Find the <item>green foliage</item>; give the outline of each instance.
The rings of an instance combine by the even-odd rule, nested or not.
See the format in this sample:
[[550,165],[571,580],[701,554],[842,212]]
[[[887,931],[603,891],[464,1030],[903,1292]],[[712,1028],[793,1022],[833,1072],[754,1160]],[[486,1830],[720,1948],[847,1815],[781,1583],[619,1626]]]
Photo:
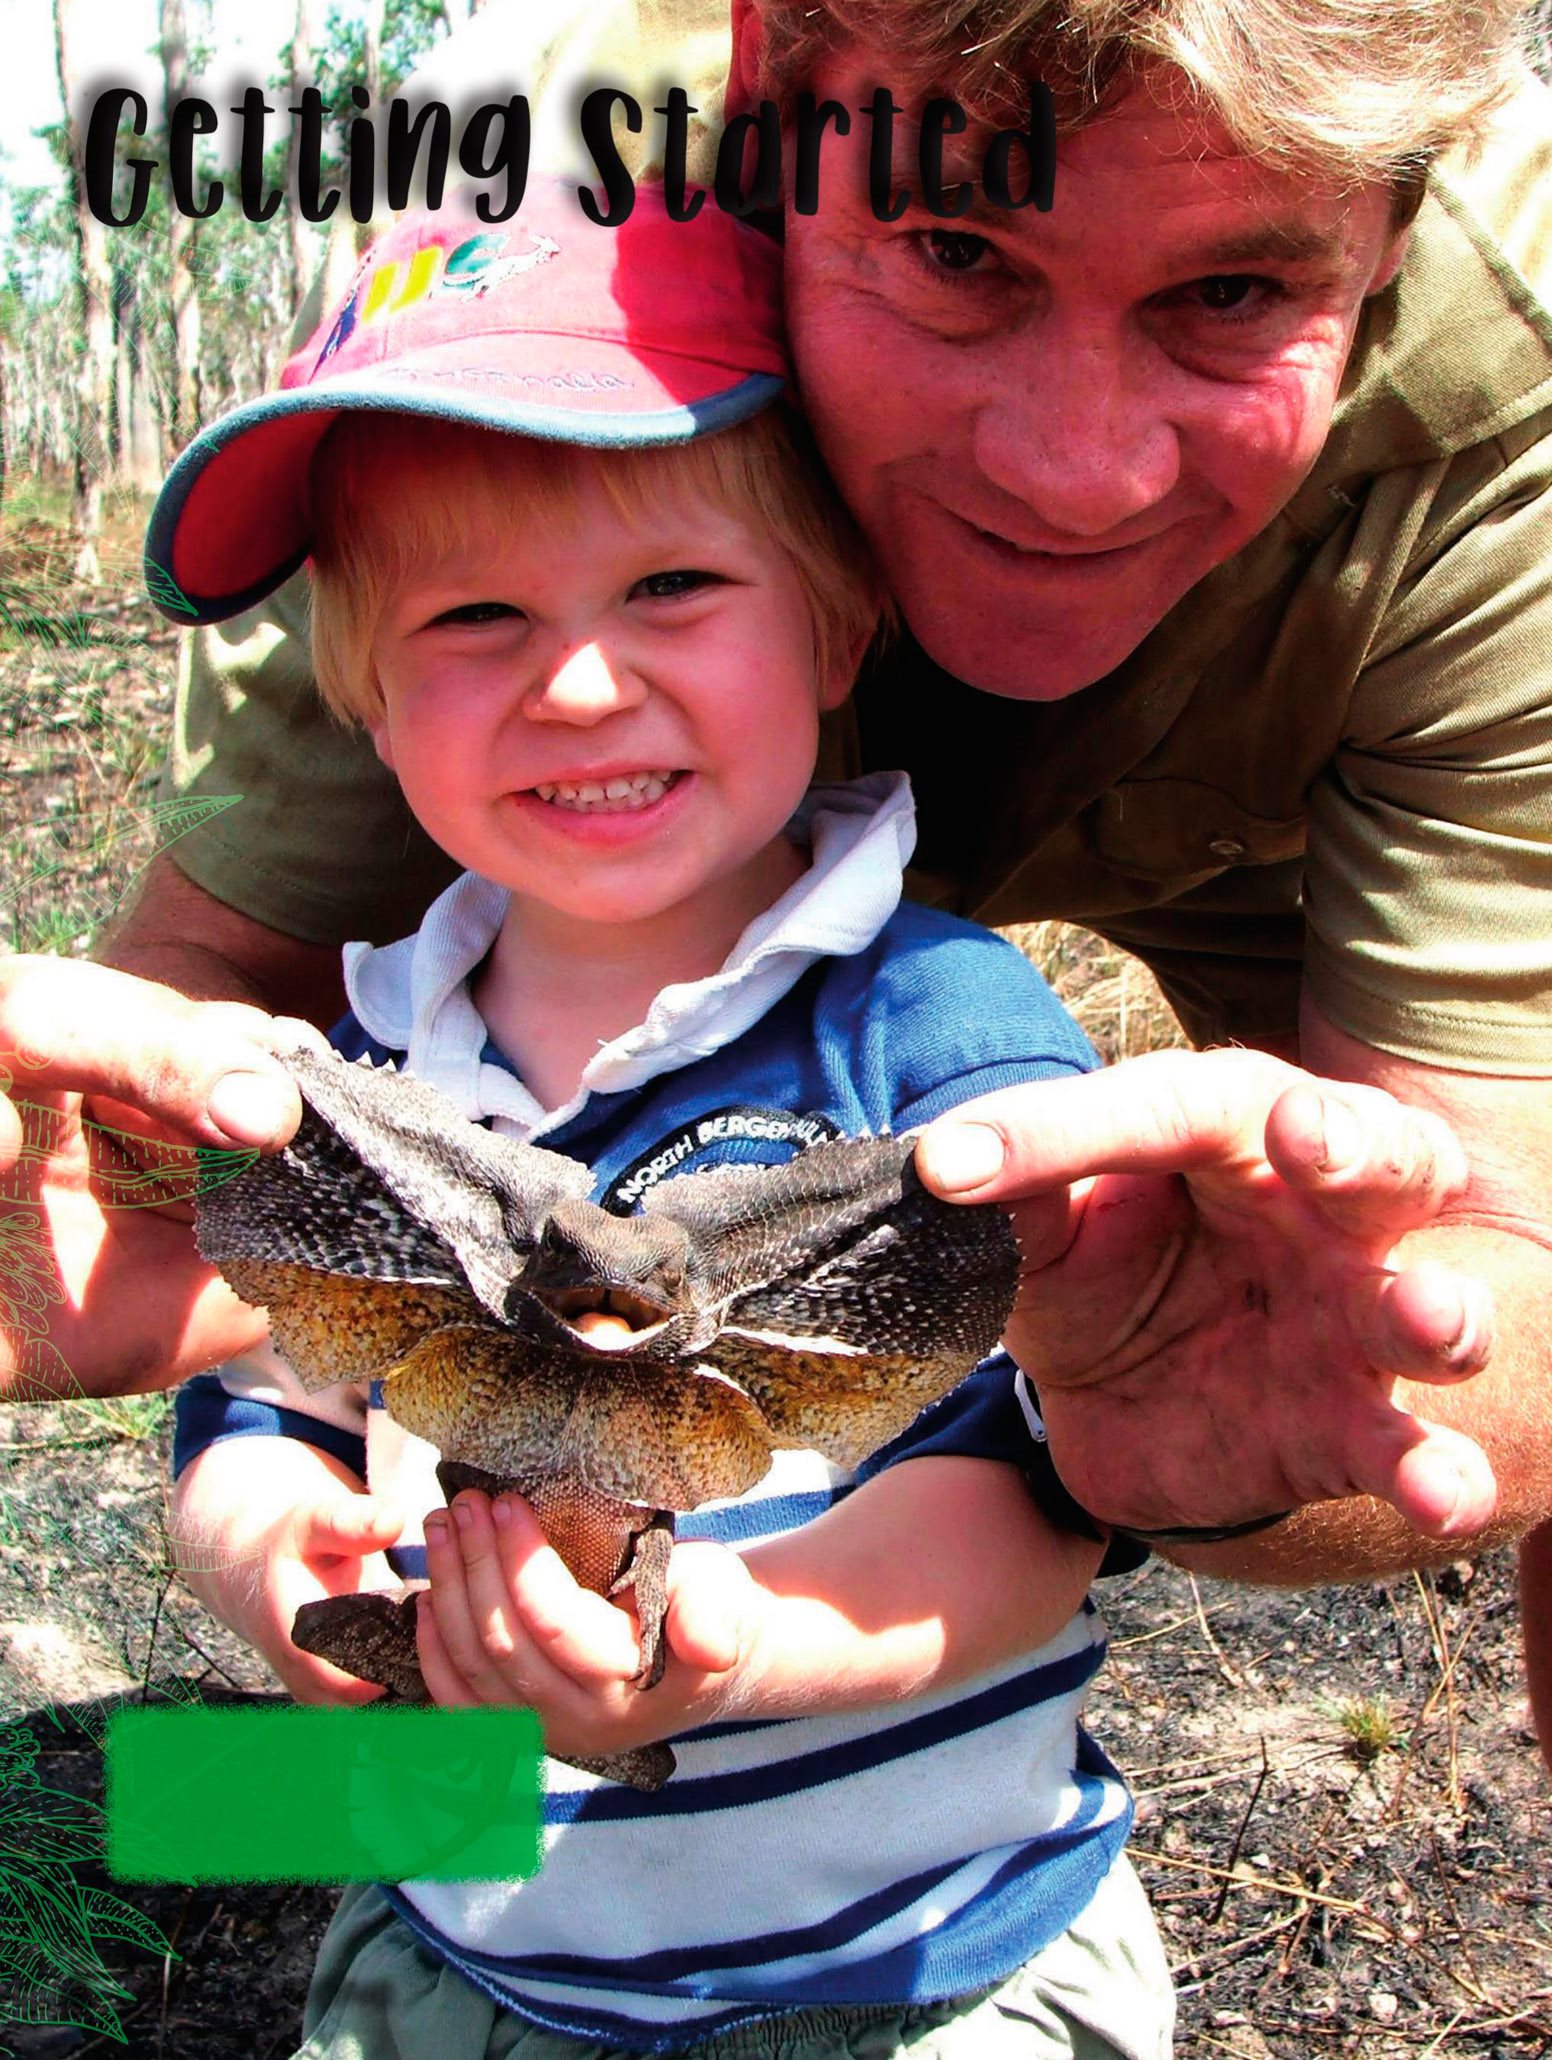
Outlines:
[[95,1948],[99,1940],[123,1941],[161,1956],[178,1957],[157,1925],[130,1904],[105,1889],[81,1886],[73,1869],[81,1862],[101,1865],[104,1848],[103,1816],[97,1805],[39,1784],[35,1764],[38,1743],[21,1724],[0,1725],[0,1990],[5,1993],[7,2022],[76,2026],[125,2043],[117,2008],[132,1993],[108,1973]]
[[[392,96],[436,42],[446,24],[439,0],[390,0],[385,9],[380,57],[380,97],[385,101]],[[331,105],[347,120],[355,111],[350,96],[352,86],[366,87],[365,31],[362,23],[336,2],[329,10],[322,47],[315,55],[316,82],[327,106]]]
[[1389,1699],[1382,1694],[1348,1698],[1337,1705],[1336,1720],[1348,1739],[1347,1751],[1362,1766],[1370,1766],[1387,1751],[1398,1748],[1402,1742]]
[[[232,805],[237,796],[159,802],[138,808],[101,802],[81,809],[57,808],[35,821],[18,822],[0,828],[0,937],[16,950],[69,952],[83,946],[119,906],[153,857],[202,822]],[[93,697],[88,694],[70,709],[77,742],[83,745],[95,726]]]

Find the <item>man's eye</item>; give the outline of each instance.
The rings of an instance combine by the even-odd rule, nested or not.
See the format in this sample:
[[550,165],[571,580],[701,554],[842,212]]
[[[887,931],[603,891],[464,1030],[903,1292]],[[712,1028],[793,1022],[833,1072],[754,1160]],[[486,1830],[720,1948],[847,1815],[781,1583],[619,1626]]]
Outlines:
[[1259,306],[1276,294],[1279,282],[1242,274],[1208,275],[1195,282],[1190,290],[1198,306],[1211,313],[1248,312],[1252,306]]
[[702,570],[685,568],[655,573],[639,580],[631,590],[633,595],[653,599],[666,599],[677,598],[697,591],[716,582],[717,576]]
[[521,611],[509,604],[492,601],[479,601],[460,605],[444,610],[433,618],[427,627],[462,626],[479,626],[510,619],[520,619]]
[[975,271],[990,248],[986,239],[976,234],[946,230],[932,230],[922,238],[924,262],[932,269],[944,274],[961,274]]

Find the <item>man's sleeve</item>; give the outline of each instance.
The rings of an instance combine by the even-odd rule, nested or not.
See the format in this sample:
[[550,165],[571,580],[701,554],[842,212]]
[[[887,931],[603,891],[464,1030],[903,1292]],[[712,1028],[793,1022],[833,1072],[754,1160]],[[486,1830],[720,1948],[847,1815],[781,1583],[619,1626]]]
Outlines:
[[219,900],[289,936],[328,946],[359,938],[379,943],[405,933],[457,870],[419,830],[365,732],[333,720],[313,684],[308,644],[306,575],[301,573],[261,607],[218,627],[193,633],[185,647],[165,788],[181,797],[236,796],[238,801],[180,839],[173,854],[182,871]]
[[1305,976],[1311,998],[1334,1025],[1379,1050],[1445,1068],[1518,1076],[1552,1075],[1552,438],[1551,434],[1513,456],[1497,448],[1491,476],[1422,543],[1411,574],[1388,607],[1354,695],[1343,745],[1310,794],[1304,902],[1307,933]]

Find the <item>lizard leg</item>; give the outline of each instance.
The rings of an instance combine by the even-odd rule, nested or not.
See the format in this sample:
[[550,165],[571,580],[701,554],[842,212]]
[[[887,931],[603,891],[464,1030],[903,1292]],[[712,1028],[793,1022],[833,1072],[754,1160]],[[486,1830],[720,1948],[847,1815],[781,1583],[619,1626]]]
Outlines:
[[634,1534],[626,1564],[608,1591],[611,1596],[628,1586],[635,1590],[642,1661],[635,1679],[644,1690],[657,1686],[667,1659],[662,1639],[662,1625],[667,1606],[666,1574],[674,1540],[674,1519],[671,1512],[659,1510],[642,1530]]
[[376,1592],[324,1598],[300,1605],[295,1614],[291,1636],[295,1645],[364,1680],[384,1685],[388,1702],[427,1703],[430,1699],[419,1667],[416,1638],[416,1590],[392,1595]]

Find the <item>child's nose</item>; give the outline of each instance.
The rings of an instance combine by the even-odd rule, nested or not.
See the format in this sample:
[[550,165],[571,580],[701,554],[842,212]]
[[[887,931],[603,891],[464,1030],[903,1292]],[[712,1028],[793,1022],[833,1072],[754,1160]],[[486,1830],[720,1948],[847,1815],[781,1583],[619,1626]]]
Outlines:
[[534,720],[567,722],[586,726],[641,703],[646,693],[645,684],[631,668],[594,641],[567,649],[525,695],[525,712]]

